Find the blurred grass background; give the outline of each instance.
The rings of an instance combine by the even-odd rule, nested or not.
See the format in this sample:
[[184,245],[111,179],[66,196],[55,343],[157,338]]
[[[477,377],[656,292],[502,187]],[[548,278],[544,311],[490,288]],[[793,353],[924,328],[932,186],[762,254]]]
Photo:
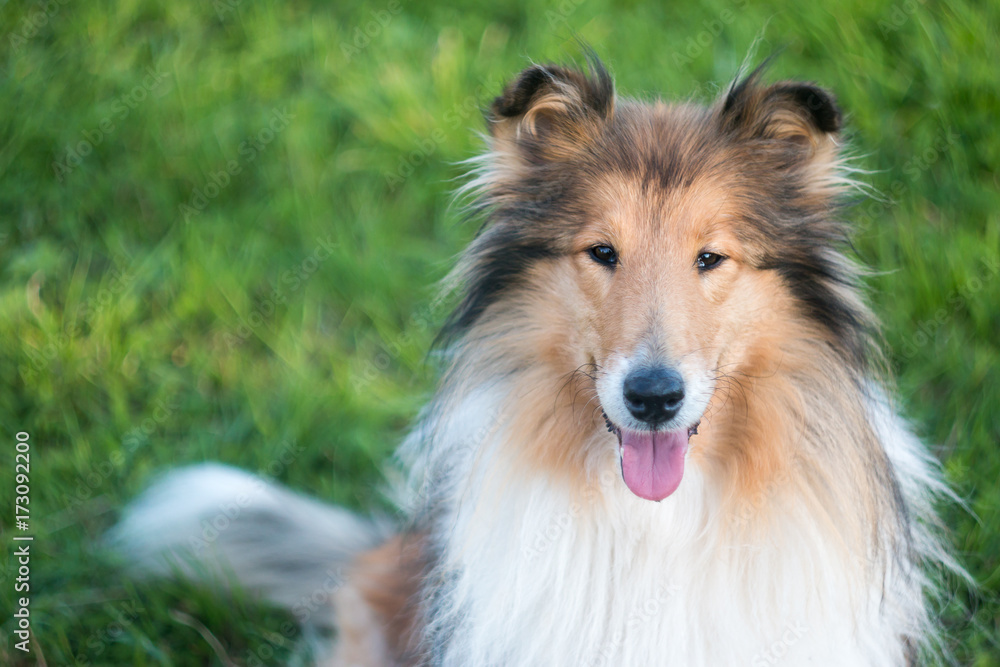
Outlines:
[[124,580],[95,546],[120,509],[160,468],[213,459],[271,475],[290,486],[354,508],[381,505],[379,468],[434,385],[425,354],[444,313],[432,289],[475,229],[457,223],[448,200],[482,126],[479,108],[528,62],[577,57],[576,36],[592,44],[616,75],[619,92],[632,96],[711,99],[728,81],[759,35],[759,57],[783,48],[770,76],[811,79],[834,90],[848,114],[849,138],[880,197],[857,205],[857,254],[878,271],[870,282],[905,406],[971,510],[944,509],[959,554],[983,588],[978,595],[958,585],[944,618],[959,664],[1000,665],[997,635],[1000,581],[1000,348],[1000,216],[997,64],[1000,60],[1000,5],[994,2],[846,1],[835,5],[711,0],[696,5],[570,0],[548,7],[519,0],[460,3],[256,1],[83,3],[61,0],[0,6],[0,342],[0,421],[4,428],[0,635],[12,633],[13,436],[22,429],[31,433],[32,615],[36,652],[26,657],[3,641],[0,664],[125,665],[275,664],[304,658],[290,617],[240,598],[223,602],[182,584],[137,585]]

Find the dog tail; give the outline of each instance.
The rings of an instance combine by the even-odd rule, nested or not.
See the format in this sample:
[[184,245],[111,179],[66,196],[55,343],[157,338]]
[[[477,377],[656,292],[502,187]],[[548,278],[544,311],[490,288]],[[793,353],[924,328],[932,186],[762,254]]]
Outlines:
[[119,524],[108,533],[108,546],[125,558],[134,575],[147,576],[181,575],[224,588],[236,587],[259,594],[271,602],[292,611],[303,624],[325,626],[333,624],[333,611],[329,600],[343,581],[345,568],[359,552],[374,548],[389,536],[388,526],[359,517],[343,509],[317,502],[245,472],[219,464],[203,464],[174,470],[166,474],[127,508]]

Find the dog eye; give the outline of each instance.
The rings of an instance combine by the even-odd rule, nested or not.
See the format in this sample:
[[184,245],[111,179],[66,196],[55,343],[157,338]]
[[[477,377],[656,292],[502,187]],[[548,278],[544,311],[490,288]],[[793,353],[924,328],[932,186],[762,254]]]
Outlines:
[[703,252],[698,257],[696,263],[698,268],[702,270],[708,270],[714,268],[720,264],[725,258],[724,256],[714,253],[708,252]]
[[589,249],[590,256],[598,263],[608,266],[613,266],[617,264],[618,258],[616,251],[612,247],[605,245],[598,245]]

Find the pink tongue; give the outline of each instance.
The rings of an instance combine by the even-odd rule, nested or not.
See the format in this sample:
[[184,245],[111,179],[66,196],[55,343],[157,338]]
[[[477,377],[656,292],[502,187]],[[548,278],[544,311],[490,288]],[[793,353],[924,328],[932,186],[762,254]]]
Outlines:
[[648,500],[660,501],[673,493],[680,484],[684,470],[684,458],[688,442],[688,431],[684,429],[672,432],[642,432],[623,430],[621,440],[623,477],[627,486],[635,495]]

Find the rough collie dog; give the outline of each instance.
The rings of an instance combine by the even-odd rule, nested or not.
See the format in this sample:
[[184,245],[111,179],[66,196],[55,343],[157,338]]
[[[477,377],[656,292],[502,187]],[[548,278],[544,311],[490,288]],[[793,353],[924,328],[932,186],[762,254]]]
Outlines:
[[288,608],[307,624],[336,626],[335,646],[324,660],[333,665],[562,666],[627,665],[907,665],[938,651],[932,605],[939,573],[957,568],[941,541],[932,503],[947,492],[935,464],[893,407],[880,372],[876,324],[860,293],[858,269],[845,257],[844,194],[853,186],[840,149],[841,114],[831,94],[807,82],[763,83],[760,69],[736,82],[710,107],[617,99],[609,73],[595,59],[587,67],[531,66],[510,83],[487,111],[488,143],[466,192],[485,224],[462,257],[451,285],[462,296],[443,333],[447,364],[440,388],[398,453],[408,472],[400,522],[370,521],[327,507],[230,468],[212,464],[176,471],[159,482],[126,513],[114,536],[118,547],[145,572],[166,572],[165,553],[191,551],[181,567],[207,577],[212,569]]

